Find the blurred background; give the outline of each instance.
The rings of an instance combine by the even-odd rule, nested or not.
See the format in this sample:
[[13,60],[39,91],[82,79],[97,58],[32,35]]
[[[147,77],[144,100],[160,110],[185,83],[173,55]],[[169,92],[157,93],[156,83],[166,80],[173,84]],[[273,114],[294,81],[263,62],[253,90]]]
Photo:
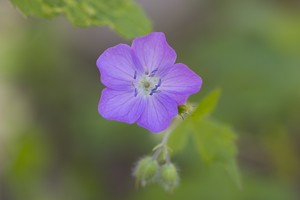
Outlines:
[[154,199],[261,200],[300,200],[300,26],[300,2],[296,0],[164,0],[137,0],[153,22],[155,31],[164,31],[169,43],[177,52],[178,57],[177,62],[184,62],[195,71],[205,80],[200,93],[192,97],[191,101],[197,102],[207,93],[217,87],[222,88],[222,95],[214,118],[232,125],[238,134],[238,162],[240,167],[242,180],[242,189],[238,188],[226,172],[212,167],[203,166],[192,145],[172,158],[180,168],[181,184],[172,194],[167,193],[160,187],[155,185],[137,190],[134,186],[134,180],[131,175],[133,166],[137,159],[144,155],[151,153],[151,149],[158,143],[158,137],[135,125],[129,125],[103,119],[97,112],[97,106],[102,86],[99,80],[99,73],[95,64],[97,58],[105,49],[121,42],[131,44],[107,28],[89,28],[85,29],[73,28],[65,18],[59,17],[51,21],[33,18],[26,18],[6,0],[0,0],[0,200],[40,200],[123,199],[127,200]]

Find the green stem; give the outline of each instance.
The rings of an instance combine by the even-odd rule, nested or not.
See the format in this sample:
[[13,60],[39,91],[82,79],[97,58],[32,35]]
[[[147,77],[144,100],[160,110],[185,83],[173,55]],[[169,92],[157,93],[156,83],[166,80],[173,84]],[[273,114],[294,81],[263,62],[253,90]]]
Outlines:
[[162,152],[164,149],[166,152],[166,162],[169,163],[170,163],[170,159],[168,151],[168,147],[167,146],[168,140],[171,134],[176,126],[176,123],[175,123],[169,127],[166,131],[163,138],[161,143],[158,145],[157,145],[155,149],[156,149],[154,153],[152,158],[153,158],[155,161]]

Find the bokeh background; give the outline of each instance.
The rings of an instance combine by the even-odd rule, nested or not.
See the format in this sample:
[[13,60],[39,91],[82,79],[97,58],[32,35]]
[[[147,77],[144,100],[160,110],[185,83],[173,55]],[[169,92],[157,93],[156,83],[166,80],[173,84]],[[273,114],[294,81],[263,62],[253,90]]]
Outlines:
[[181,186],[171,194],[167,193],[160,187],[155,185],[137,190],[134,186],[134,180],[131,175],[133,166],[137,159],[144,155],[151,153],[151,149],[158,143],[159,136],[155,136],[140,127],[106,120],[97,114],[97,106],[102,86],[99,80],[99,73],[94,62],[104,50],[121,42],[130,44],[108,28],[98,27],[83,29],[75,28],[62,16],[50,21],[33,18],[26,18],[6,0],[0,0],[0,200],[37,200],[128,199],[152,199],[263,200],[300,200],[300,29],[300,2],[296,0],[168,0],[137,0],[152,21],[155,31],[164,31],[171,46],[177,51],[178,57],[177,61],[185,63],[204,78],[204,83],[201,92],[190,99],[195,102],[199,101],[205,94],[217,87],[222,88],[222,96],[213,117],[233,126],[238,134],[238,161],[241,173],[242,185],[241,190],[226,172],[202,164],[192,145],[172,158],[180,168]]

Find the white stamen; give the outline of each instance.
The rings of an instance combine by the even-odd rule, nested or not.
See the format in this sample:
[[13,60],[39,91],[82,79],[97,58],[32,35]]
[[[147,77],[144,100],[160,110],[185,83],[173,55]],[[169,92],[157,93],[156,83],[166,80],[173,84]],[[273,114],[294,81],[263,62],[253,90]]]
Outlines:
[[141,95],[145,96],[151,95],[157,92],[157,90],[161,83],[161,81],[158,77],[151,75],[153,76],[146,75],[148,74],[144,74],[140,76],[137,76],[136,80],[134,80],[133,84],[137,92],[138,93],[143,94]]

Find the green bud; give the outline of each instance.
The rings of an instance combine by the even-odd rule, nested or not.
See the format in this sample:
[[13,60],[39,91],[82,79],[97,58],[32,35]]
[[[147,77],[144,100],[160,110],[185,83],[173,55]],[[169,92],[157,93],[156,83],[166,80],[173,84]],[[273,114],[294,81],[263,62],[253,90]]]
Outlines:
[[171,163],[167,164],[166,164],[161,167],[161,171],[160,178],[162,186],[168,191],[171,191],[178,186],[179,182],[179,176],[178,171],[175,165]]
[[178,113],[181,117],[182,116],[189,114],[193,111],[193,105],[186,103],[186,104],[178,106]]
[[181,105],[179,106],[178,107],[178,114],[181,115],[185,113],[186,113],[187,109],[187,106],[185,105]]
[[155,181],[158,176],[159,169],[159,165],[157,161],[148,156],[140,160],[135,167],[133,175],[135,176],[137,185],[141,184],[143,187],[147,185],[147,184]]

